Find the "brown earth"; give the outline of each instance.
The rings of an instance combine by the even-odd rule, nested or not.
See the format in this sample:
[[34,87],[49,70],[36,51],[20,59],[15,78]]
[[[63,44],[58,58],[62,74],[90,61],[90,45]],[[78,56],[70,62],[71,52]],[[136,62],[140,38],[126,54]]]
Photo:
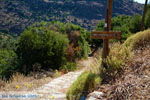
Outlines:
[[148,47],[138,50],[137,49],[134,53],[134,57],[124,66],[123,70],[119,76],[115,78],[115,82],[114,80],[109,82],[109,84],[103,84],[96,90],[100,92],[105,94],[101,97],[94,100],[150,100],[150,48],[148,45]]

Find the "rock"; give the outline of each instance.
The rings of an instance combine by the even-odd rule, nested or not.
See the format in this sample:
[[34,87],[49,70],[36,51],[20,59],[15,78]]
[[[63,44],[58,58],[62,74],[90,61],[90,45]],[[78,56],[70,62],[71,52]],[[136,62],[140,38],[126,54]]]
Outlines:
[[48,71],[44,73],[47,75],[45,76],[49,77],[53,77],[53,76],[55,73],[56,72]]
[[89,98],[85,100],[99,100],[93,97],[89,97]]
[[[103,99],[101,98],[105,95],[104,94],[103,92],[95,91],[91,93],[90,92],[89,97],[92,98],[92,97],[98,99]],[[93,99],[89,99],[87,100],[91,100]],[[94,98],[94,100],[95,100],[95,99]]]

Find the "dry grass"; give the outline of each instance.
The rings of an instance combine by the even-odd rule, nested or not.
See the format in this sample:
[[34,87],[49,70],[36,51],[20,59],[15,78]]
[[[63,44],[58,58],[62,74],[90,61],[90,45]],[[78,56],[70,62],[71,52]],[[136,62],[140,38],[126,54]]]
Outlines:
[[99,57],[91,57],[82,65],[85,65],[86,68],[84,73],[81,74],[77,79],[71,86],[68,90],[67,93],[67,100],[81,100],[79,99],[83,96],[87,96],[86,95],[93,90],[100,84],[102,80],[100,76],[101,68],[100,70],[101,61],[101,57],[97,56]]
[[[43,85],[48,83],[49,82],[53,79],[59,77],[64,74],[66,74],[66,72],[64,72],[61,70],[56,70],[52,72],[52,71],[35,72],[30,73],[28,76],[26,76],[20,73],[17,73],[13,74],[11,78],[7,81],[0,79],[0,91],[30,91],[39,87],[43,86]],[[46,73],[53,73],[52,75],[48,75],[47,77]],[[81,69],[82,67],[80,69],[80,66],[77,70]]]
[[122,76],[117,80],[116,81],[112,87],[111,85],[111,90],[107,90],[110,91],[112,91],[107,94],[108,97],[107,98],[115,100],[149,100],[150,98],[150,66],[150,52],[149,48],[146,48],[146,49],[139,51],[136,54],[133,59],[132,62],[128,62],[128,67],[126,67],[125,71]]
[[101,64],[102,66],[102,56],[101,58],[102,54],[102,50],[100,47],[98,50],[91,59],[92,59],[90,65],[86,67],[88,68],[86,70],[92,73],[97,74],[101,74],[102,69]]
[[112,69],[113,70],[121,68],[123,64],[124,65],[126,62],[126,61],[130,60],[133,54],[130,49],[131,48],[122,45],[118,43],[114,43],[113,45],[112,43],[112,47],[111,45],[109,56],[108,56],[106,61],[108,68],[108,69]]
[[36,79],[32,76],[24,76],[23,74],[17,73],[13,75],[9,81],[7,81],[1,80],[0,83],[1,88],[0,86],[0,91],[29,91],[39,87],[42,86],[42,85],[47,83],[51,80],[53,79],[50,77],[48,77],[40,79]]
[[85,96],[89,93],[94,90],[96,86],[100,84],[101,80],[100,76],[96,74],[86,71],[80,75],[77,79],[71,86],[67,92],[67,100],[81,100],[79,99],[83,96]]
[[124,46],[119,43],[115,43],[111,45],[110,51],[109,55],[105,61],[104,61],[107,67],[105,69],[104,67],[101,74],[103,78],[103,82],[101,83],[113,83],[117,77],[119,77],[121,75],[124,68],[124,66],[126,63],[126,62],[130,61],[133,55],[133,53],[129,47]]
[[141,49],[149,44],[150,44],[150,29],[146,30],[141,32],[139,32],[134,35],[133,35],[126,40],[124,44],[124,46],[132,47],[131,48],[132,50]]
[[122,45],[118,43],[112,44],[111,48],[110,49],[110,53],[106,60],[107,68],[105,72],[104,73],[105,84],[106,83],[115,81],[117,77],[119,77],[122,73],[125,67],[126,67],[126,63],[133,59],[132,57],[133,57],[135,51],[137,50],[141,50],[145,48],[149,48],[150,46],[149,47],[150,41],[150,30],[145,30],[147,31],[140,32],[133,35],[126,40],[124,44],[122,44]]
[[[123,45],[124,47],[128,47],[127,51],[132,52],[130,51],[131,49],[133,54],[131,60],[127,60],[128,61],[123,64],[123,69],[121,73],[122,74],[118,76],[120,77],[115,78],[115,81],[108,83],[102,84],[99,88],[98,90],[106,94],[101,98],[108,100],[150,100],[150,30],[145,30],[147,31],[140,32],[134,35],[128,39],[127,40]],[[118,58],[120,58],[117,60],[126,60],[125,58],[120,56],[125,54],[119,53],[120,51],[121,53],[121,48],[118,47],[118,48],[112,50],[112,57],[113,55]],[[109,64],[114,65],[113,62],[113,61]],[[123,51],[126,51],[124,48]],[[110,54],[111,56],[111,53]]]

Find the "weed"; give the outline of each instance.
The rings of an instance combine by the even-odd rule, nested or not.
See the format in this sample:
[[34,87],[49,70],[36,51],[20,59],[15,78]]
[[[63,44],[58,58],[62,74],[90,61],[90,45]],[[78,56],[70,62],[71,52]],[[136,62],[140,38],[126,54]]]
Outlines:
[[96,74],[86,71],[87,72],[82,73],[74,83],[72,84],[67,93],[67,99],[70,100],[81,100],[79,99],[83,96],[85,96],[90,92],[95,89],[95,88],[99,83],[100,85],[101,80],[100,76]]

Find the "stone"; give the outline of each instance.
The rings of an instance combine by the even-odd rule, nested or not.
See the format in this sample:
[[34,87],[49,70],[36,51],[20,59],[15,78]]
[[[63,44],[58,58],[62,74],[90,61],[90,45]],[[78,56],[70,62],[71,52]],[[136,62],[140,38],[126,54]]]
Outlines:
[[105,95],[104,94],[103,92],[95,91],[91,93],[90,92],[89,96],[92,97],[100,99],[101,98]]

